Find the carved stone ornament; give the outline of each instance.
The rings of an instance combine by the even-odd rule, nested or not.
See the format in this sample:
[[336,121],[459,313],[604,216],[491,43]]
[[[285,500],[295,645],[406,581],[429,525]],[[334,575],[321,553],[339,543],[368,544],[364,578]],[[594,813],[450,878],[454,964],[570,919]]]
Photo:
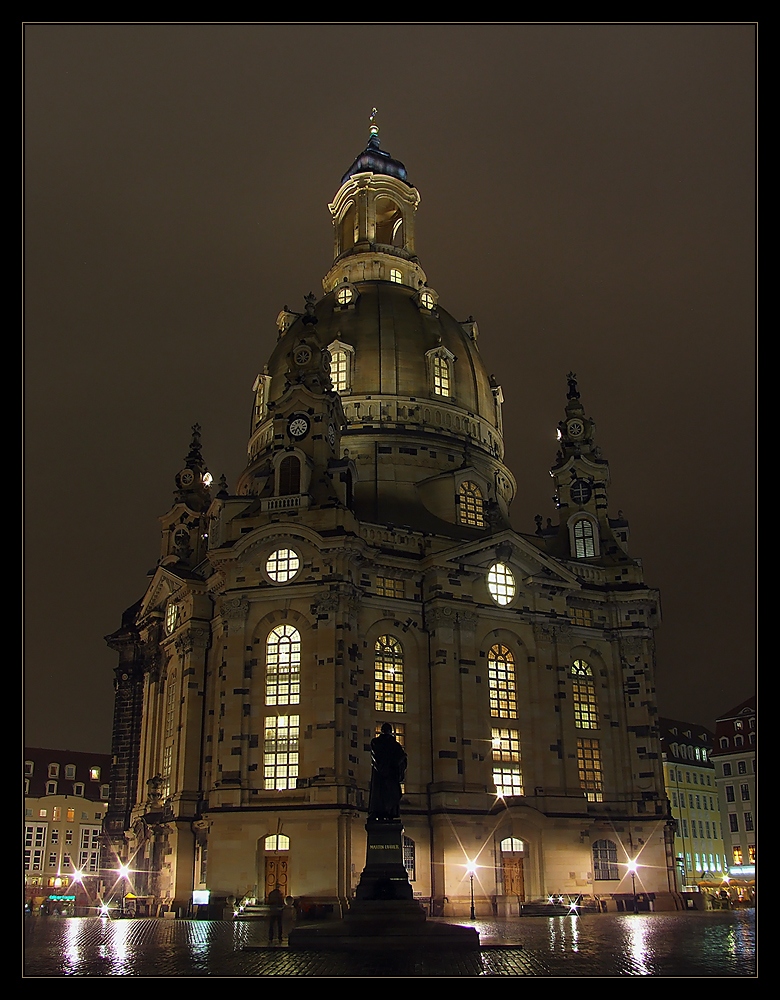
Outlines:
[[443,626],[454,627],[456,620],[456,613],[451,607],[441,607],[437,608],[431,608],[426,611],[426,626],[435,628]]
[[229,631],[235,633],[243,628],[249,613],[249,603],[245,598],[239,597],[233,598],[224,598],[221,603],[220,612],[221,619],[228,627]]
[[175,647],[178,654],[182,656],[192,653],[195,649],[203,651],[208,648],[210,636],[210,630],[202,625],[191,625],[182,635],[176,638],[175,643]]

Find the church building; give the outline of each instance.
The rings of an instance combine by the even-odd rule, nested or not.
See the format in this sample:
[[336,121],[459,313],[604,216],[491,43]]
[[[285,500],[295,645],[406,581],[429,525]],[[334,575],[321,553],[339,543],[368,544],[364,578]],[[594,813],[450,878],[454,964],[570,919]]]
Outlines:
[[552,470],[557,509],[534,533],[520,534],[509,521],[516,480],[504,463],[503,391],[481,359],[476,321],[458,321],[446,311],[417,257],[415,218],[420,198],[402,163],[383,150],[374,124],[367,145],[347,171],[331,205],[334,255],[319,298],[309,295],[301,312],[281,311],[276,346],[254,378],[247,463],[234,488],[208,474],[197,424],[161,526],[161,555],[144,594],[106,641],[116,653],[113,758],[104,865],[125,864],[129,889],[154,912],[192,913],[194,903],[208,899],[212,916],[265,897],[274,885],[321,912],[344,912],[364,866],[372,740],[388,722],[409,756],[401,804],[405,863],[415,895],[437,915],[467,915],[472,887],[477,915],[516,914],[523,903],[555,896],[621,909],[634,890],[658,908],[675,906],[673,832],[660,759],[654,681],[654,630],[660,622],[659,593],[644,583],[641,563],[629,554],[627,521],[609,514],[610,472],[574,373],[562,380],[559,443]]

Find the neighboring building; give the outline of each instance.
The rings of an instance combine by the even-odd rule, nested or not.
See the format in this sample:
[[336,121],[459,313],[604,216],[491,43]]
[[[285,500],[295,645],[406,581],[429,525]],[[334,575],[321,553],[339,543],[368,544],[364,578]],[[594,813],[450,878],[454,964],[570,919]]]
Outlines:
[[442,307],[416,256],[414,225],[419,196],[401,163],[382,150],[374,127],[369,142],[345,176],[333,202],[334,256],[320,300],[308,295],[304,312],[281,311],[275,349],[254,380],[247,465],[232,493],[224,479],[213,485],[202,454],[199,427],[176,480],[173,507],[161,517],[161,557],[143,596],[107,641],[117,652],[112,791],[105,831],[130,869],[133,892],[177,913],[189,912],[194,892],[209,893],[214,914],[235,900],[263,897],[272,886],[334,910],[350,899],[364,864],[371,740],[383,722],[392,723],[410,758],[402,805],[407,866],[415,891],[437,914],[469,912],[469,863],[476,863],[475,894],[479,913],[517,911],[518,903],[553,893],[611,898],[614,907],[632,896],[631,861],[643,905],[674,906],[673,826],[664,789],[655,701],[653,631],[660,621],[659,594],[644,582],[640,561],[628,553],[628,522],[608,515],[610,472],[571,373],[554,464],[555,517],[524,535],[508,521],[516,480],[503,461],[502,390],[480,359],[477,323],[457,321]]
[[25,800],[24,866],[25,874],[25,903],[38,912],[82,913],[96,905],[100,886],[102,824],[107,808],[111,759],[110,755],[25,747],[24,774]]
[[755,879],[757,832],[756,807],[757,731],[756,698],[754,696],[716,719],[715,746],[712,754],[716,769],[715,779],[718,787],[730,876]]
[[714,744],[714,735],[707,729],[697,724],[661,718],[659,722],[666,788],[676,826],[674,850],[679,889],[712,879],[718,879],[727,873],[727,862],[724,852],[721,811],[715,777],[715,768],[711,756]]

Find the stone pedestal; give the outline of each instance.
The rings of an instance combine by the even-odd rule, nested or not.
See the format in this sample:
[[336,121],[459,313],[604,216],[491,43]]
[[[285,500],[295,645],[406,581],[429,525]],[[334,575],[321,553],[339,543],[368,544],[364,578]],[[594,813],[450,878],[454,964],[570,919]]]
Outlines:
[[366,825],[368,837],[366,863],[348,912],[342,920],[319,925],[302,925],[295,928],[289,936],[289,947],[298,950],[307,949],[324,950],[355,949],[385,951],[390,950],[479,949],[479,936],[476,928],[428,921],[424,909],[414,898],[413,891],[403,864],[403,827],[400,821],[370,821]]

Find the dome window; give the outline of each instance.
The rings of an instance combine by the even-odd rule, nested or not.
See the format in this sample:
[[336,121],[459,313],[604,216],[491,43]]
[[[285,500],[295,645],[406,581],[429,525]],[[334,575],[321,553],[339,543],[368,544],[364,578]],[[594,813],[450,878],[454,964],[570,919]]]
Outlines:
[[444,347],[440,347],[428,352],[427,356],[430,385],[433,396],[452,398],[453,394],[453,364],[455,360],[455,356]]
[[403,276],[401,271],[395,267],[390,270],[390,282],[395,283],[401,284]]
[[598,549],[596,528],[593,520],[588,517],[577,517],[570,522],[569,526],[571,550],[576,559],[580,559],[598,556]]
[[484,512],[484,501],[482,492],[476,483],[469,481],[465,481],[460,484],[458,491],[458,515],[460,523],[468,526],[480,528],[485,527]]
[[330,376],[333,389],[338,392],[348,392],[351,388],[351,379],[354,350],[350,345],[344,344],[339,341],[334,341],[327,347],[331,356],[330,365]]

